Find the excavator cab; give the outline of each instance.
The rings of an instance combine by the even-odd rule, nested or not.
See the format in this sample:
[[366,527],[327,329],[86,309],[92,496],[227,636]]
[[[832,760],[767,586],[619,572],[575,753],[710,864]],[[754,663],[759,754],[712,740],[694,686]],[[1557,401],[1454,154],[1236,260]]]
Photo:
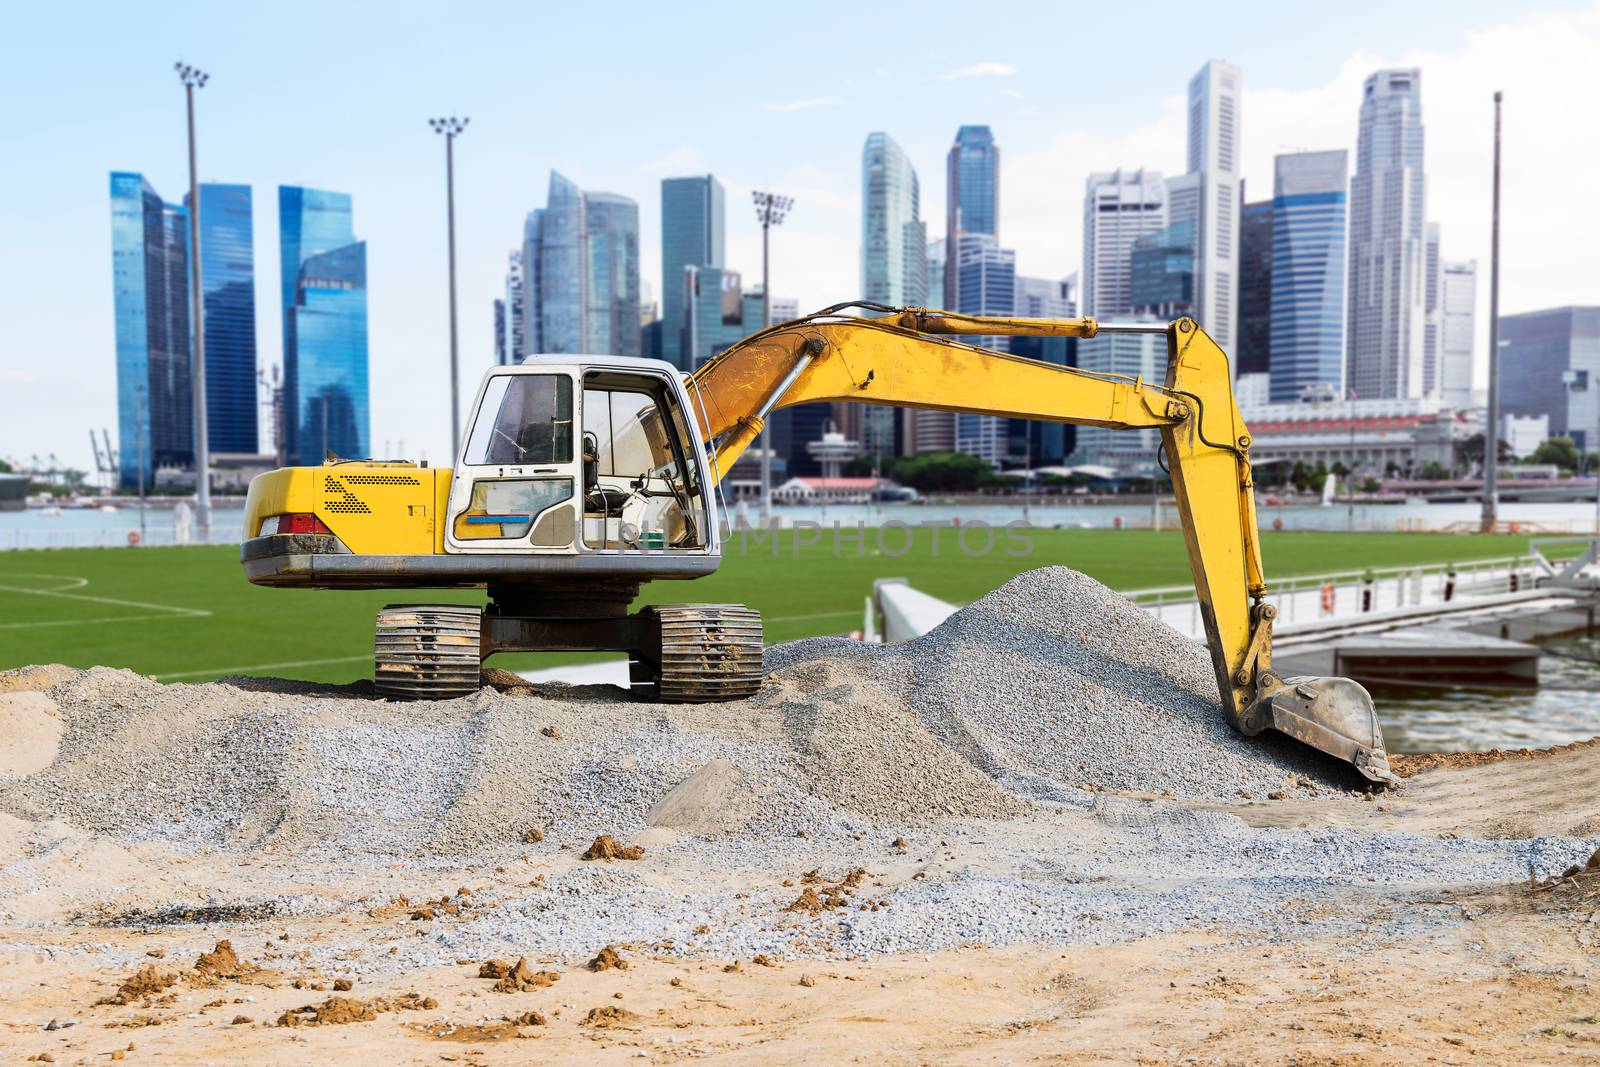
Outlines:
[[444,547],[447,553],[622,554],[645,551],[716,553],[714,506],[703,451],[689,434],[682,383],[669,365],[643,360],[570,361],[569,356],[561,363],[544,357],[491,373],[482,384],[462,456],[452,481]]

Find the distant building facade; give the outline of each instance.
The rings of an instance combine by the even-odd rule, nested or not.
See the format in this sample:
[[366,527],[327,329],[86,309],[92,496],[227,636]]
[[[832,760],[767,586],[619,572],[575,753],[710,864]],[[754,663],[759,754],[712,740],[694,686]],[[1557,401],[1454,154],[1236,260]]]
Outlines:
[[496,363],[501,365],[518,362],[528,354],[525,333],[525,315],[527,307],[524,282],[524,252],[520,247],[509,252],[503,300],[496,300]]
[[707,175],[664,179],[661,186],[662,266],[662,358],[684,369],[691,369],[693,360],[685,357],[688,329],[686,267],[722,268],[725,264],[725,191],[715,176]]
[[1237,322],[1235,349],[1228,353],[1236,379],[1247,375],[1264,376],[1269,373],[1273,252],[1273,203],[1270,199],[1242,204],[1240,210]]
[[1346,150],[1284,154],[1276,157],[1272,209],[1271,284],[1269,340],[1270,396],[1273,403],[1289,403],[1311,396],[1345,396],[1345,328],[1347,157]]
[[[1005,317],[1015,315],[1016,282],[1015,251],[1001,248],[991,234],[963,233],[958,240],[957,288],[958,310],[965,314]],[[959,412],[955,417],[955,450],[982,458],[998,470],[1004,463],[1008,452],[1007,418]],[[969,343],[999,351],[1008,351],[1010,338],[1001,336],[981,336],[962,339]]]
[[1145,170],[1094,172],[1087,179],[1084,205],[1082,298],[1084,315],[1107,319],[1132,313],[1131,260],[1133,245],[1139,238],[1163,229],[1167,224],[1167,188],[1159,172]]
[[1365,80],[1359,121],[1356,170],[1351,184],[1347,334],[1347,387],[1361,398],[1421,397],[1426,391],[1424,334],[1425,330],[1426,211],[1420,69],[1380,70]]
[[279,222],[284,361],[285,454],[290,465],[316,465],[329,453],[346,458],[365,458],[371,456],[366,245],[354,237],[350,195],[298,186],[279,186]]
[[945,293],[947,300],[957,288],[958,241],[961,234],[985,234],[998,240],[1000,185],[999,162],[1001,152],[988,125],[964,125],[959,128],[947,158]]
[[199,186],[201,205],[199,228],[206,378],[208,449],[214,453],[252,454],[258,451],[257,357],[252,194],[249,185],[204,183]]
[[1548,433],[1551,437],[1569,436],[1583,452],[1596,451],[1600,432],[1600,306],[1569,306],[1500,317],[1499,327],[1500,351],[1500,403],[1504,415],[1549,416]]
[[[1164,380],[1166,362],[1165,335],[1113,333],[1078,341],[1076,345],[1077,366],[1086,371],[1159,381]],[[1072,464],[1105,466],[1123,470],[1148,472],[1154,469],[1159,433],[1154,430],[1122,430],[1091,426],[1077,426],[1071,460]]]
[[119,480],[123,489],[134,488],[142,478],[150,486],[157,467],[194,467],[190,307],[188,283],[188,213],[182,206],[166,204],[139,173],[113,172],[110,176],[112,252],[119,438]]
[[1196,223],[1191,219],[1184,219],[1140,237],[1132,245],[1129,268],[1129,301],[1135,314],[1168,320],[1194,314],[1195,303]]
[[639,205],[630,198],[603,192],[584,193],[586,220],[586,352],[634,357],[641,355],[640,308]]
[[1439,274],[1440,356],[1440,394],[1447,404],[1458,407],[1472,406],[1474,399],[1474,365],[1476,260],[1462,262],[1442,261]]
[[862,177],[861,292],[864,300],[894,306],[924,306],[928,299],[927,230],[920,213],[920,184],[915,170],[903,149],[885,132],[869,133],[862,150]]
[[1240,176],[1241,75],[1238,68],[1215,58],[1205,64],[1188,85],[1188,175],[1199,177],[1195,269],[1195,316],[1201,327],[1229,354],[1235,350],[1239,233]]

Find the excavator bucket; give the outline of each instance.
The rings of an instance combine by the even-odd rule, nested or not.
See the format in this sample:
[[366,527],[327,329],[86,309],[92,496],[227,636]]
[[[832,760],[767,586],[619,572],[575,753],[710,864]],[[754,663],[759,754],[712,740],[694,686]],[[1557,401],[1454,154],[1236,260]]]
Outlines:
[[1390,768],[1375,707],[1367,689],[1351,679],[1336,677],[1289,677],[1248,708],[1239,727],[1249,736],[1272,728],[1353,765],[1364,777],[1379,784],[1394,785],[1400,781]]

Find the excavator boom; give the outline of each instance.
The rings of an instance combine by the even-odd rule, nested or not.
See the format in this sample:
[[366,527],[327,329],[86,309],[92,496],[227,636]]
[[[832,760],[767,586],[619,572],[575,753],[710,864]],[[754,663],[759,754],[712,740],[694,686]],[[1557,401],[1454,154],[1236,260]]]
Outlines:
[[[1191,318],[1165,324],[1104,325],[1091,318],[1057,320],[976,317],[926,309],[847,304],[757,333],[720,353],[692,376],[688,391],[712,460],[712,477],[720,480],[760,433],[772,410],[815,401],[866,403],[1159,432],[1180,513],[1193,577],[1226,720],[1247,736],[1273,728],[1348,762],[1372,781],[1393,782],[1371,698],[1355,681],[1339,678],[1280,678],[1271,669],[1271,628],[1275,611],[1265,598],[1249,453],[1251,438],[1233,396],[1227,357]],[[1058,366],[964,343],[955,337],[1052,336],[1087,338],[1111,332],[1158,333],[1165,337],[1165,372],[1160,382]],[[875,319],[842,313],[853,307],[875,312]]]

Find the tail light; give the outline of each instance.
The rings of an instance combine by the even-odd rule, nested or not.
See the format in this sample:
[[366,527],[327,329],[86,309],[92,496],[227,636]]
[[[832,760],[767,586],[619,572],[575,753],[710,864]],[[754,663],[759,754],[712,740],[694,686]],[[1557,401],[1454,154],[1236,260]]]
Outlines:
[[263,520],[257,536],[265,536],[275,534],[330,534],[333,532],[313,513],[293,513],[271,516]]

